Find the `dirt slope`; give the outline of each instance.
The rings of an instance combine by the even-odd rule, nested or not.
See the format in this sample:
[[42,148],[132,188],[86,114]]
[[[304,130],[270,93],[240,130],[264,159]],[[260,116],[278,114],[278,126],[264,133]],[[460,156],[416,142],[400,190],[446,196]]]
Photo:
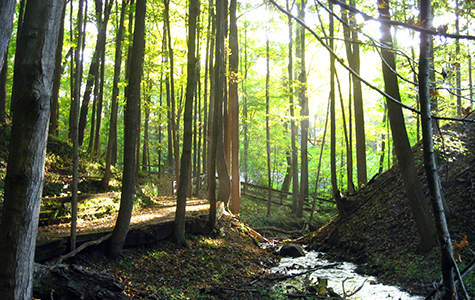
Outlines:
[[[349,200],[357,202],[359,208],[347,218],[338,217],[318,231],[309,235],[306,242],[314,249],[331,253],[337,258],[354,261],[362,265],[361,271],[379,276],[385,283],[398,284],[412,292],[424,295],[433,288],[433,283],[440,281],[439,254],[439,247],[424,255],[415,254],[419,240],[398,168],[394,167],[376,178]],[[473,214],[475,210],[475,176],[474,125],[458,125],[457,127],[443,128],[441,136],[437,137],[437,155],[440,175],[444,195],[450,211],[449,226],[453,243],[461,241],[466,234],[469,243],[473,243],[475,236],[475,230]],[[424,192],[429,200],[423,161],[421,143],[414,148],[420,178],[424,185]],[[475,257],[467,247],[461,251],[462,261],[466,264]],[[469,277],[468,288],[471,294],[475,295],[475,288],[471,283],[475,281]]]

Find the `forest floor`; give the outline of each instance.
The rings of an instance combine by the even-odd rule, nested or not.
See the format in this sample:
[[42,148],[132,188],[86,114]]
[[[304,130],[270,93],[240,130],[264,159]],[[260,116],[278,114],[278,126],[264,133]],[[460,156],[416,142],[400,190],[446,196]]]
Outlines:
[[[219,223],[219,229],[209,235],[188,236],[191,249],[178,248],[167,239],[148,248],[124,249],[122,257],[117,260],[109,260],[99,253],[85,251],[65,262],[80,265],[93,270],[111,274],[126,287],[125,291],[132,299],[287,299],[272,288],[275,281],[267,270],[279,260],[274,250],[261,248],[245,226],[262,227],[262,216],[242,213],[240,218],[225,214]],[[375,177],[370,183],[348,199],[357,203],[357,210],[345,218],[338,216],[317,231],[307,234],[302,241],[308,248],[326,252],[333,259],[357,262],[360,272],[376,276],[384,283],[397,285],[414,294],[427,295],[441,279],[439,263],[439,248],[435,247],[427,254],[415,254],[419,241],[398,169],[395,167]],[[460,243],[466,235],[470,244],[475,238],[475,227],[473,215],[475,211],[475,172],[475,133],[472,126],[461,125],[457,128],[445,128],[438,139],[437,148],[439,172],[444,193],[450,212],[449,226],[453,243]],[[140,196],[134,213],[136,217],[135,222],[145,222],[158,213],[156,209],[168,207],[173,203],[170,182],[161,180],[150,188],[150,181],[141,182]],[[47,145],[57,151],[48,157],[46,174],[47,179],[46,190],[54,196],[67,187],[69,179],[67,150],[60,150],[57,141]],[[303,222],[293,218],[288,209],[275,209],[276,216],[267,223],[290,231],[301,228]],[[97,189],[97,171],[101,166],[82,163],[83,189],[87,192],[105,192]],[[80,224],[85,230],[111,228],[115,220],[113,212],[101,217],[81,220]],[[66,233],[68,225],[52,225],[40,228],[39,239],[50,239]],[[428,194],[422,160],[422,153],[420,144],[413,148],[427,200]],[[468,245],[459,252],[463,263],[458,263],[461,268],[475,257]],[[465,280],[470,296],[475,296],[475,276],[471,273]],[[200,197],[191,201],[200,212],[206,205],[206,200]],[[0,152],[0,171],[5,171],[6,160],[4,147]],[[243,198],[243,206],[256,206],[260,203],[250,204],[251,200]],[[163,210],[164,215],[172,216],[173,210]],[[61,164],[55,164],[55,158],[63,157]],[[152,196],[142,193],[147,190],[153,190]],[[113,190],[119,190],[112,180]],[[282,224],[271,224],[278,219]],[[0,190],[4,179],[0,178]]]

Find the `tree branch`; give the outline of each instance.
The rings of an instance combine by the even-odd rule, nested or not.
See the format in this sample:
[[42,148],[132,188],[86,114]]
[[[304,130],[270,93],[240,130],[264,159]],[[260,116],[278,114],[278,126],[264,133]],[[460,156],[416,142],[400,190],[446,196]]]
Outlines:
[[383,22],[390,25],[403,27],[417,31],[426,33],[430,35],[441,36],[448,38],[456,39],[460,39],[475,40],[475,36],[467,35],[450,34],[440,31],[432,29],[424,28],[424,27],[413,24],[396,21],[390,20],[382,20],[369,15],[359,10],[352,6],[342,2],[338,0],[329,0],[333,3],[339,5],[343,8],[352,12],[356,14],[361,14],[365,21],[370,20],[374,20],[383,23]]
[[[404,108],[413,112],[417,114],[421,114],[419,110],[404,104],[391,96],[360,76],[360,75],[347,65],[345,64],[344,59],[340,58],[324,41],[316,32],[309,27],[306,23],[283,8],[273,0],[267,0],[274,6],[283,13],[294,19],[298,23],[304,28],[311,33],[324,48],[329,52],[330,56],[335,58],[335,59],[339,64],[367,86],[372,89],[376,91],[387,99],[399,105]],[[475,123],[475,120],[468,119],[464,118],[451,118],[432,116],[432,117],[440,120],[463,121]],[[336,1],[338,0],[331,0]]]

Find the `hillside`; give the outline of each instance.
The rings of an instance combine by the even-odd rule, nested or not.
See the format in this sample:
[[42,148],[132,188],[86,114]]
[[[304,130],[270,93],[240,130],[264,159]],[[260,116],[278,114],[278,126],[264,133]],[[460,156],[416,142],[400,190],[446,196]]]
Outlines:
[[[398,168],[394,167],[375,178],[365,187],[348,199],[356,202],[358,209],[346,218],[338,217],[316,232],[309,234],[305,240],[311,249],[327,252],[335,258],[353,261],[360,265],[359,271],[379,276],[385,283],[401,285],[412,292],[424,295],[433,289],[433,284],[440,281],[441,277],[439,263],[439,248],[435,247],[432,251],[424,255],[415,254],[419,240]],[[438,168],[444,195],[450,211],[449,226],[453,243],[459,243],[466,235],[470,245],[475,240],[475,229],[473,215],[475,208],[474,186],[475,182],[475,152],[474,125],[459,125],[455,127],[446,127],[442,129],[442,135],[437,137],[436,153],[438,161]],[[422,147],[420,143],[414,147],[419,176],[423,183],[425,196],[429,199],[423,164]],[[474,258],[473,252],[466,248],[461,251],[462,261],[459,265],[461,269]],[[466,279],[467,287],[472,296],[475,295],[474,276],[470,274]]]

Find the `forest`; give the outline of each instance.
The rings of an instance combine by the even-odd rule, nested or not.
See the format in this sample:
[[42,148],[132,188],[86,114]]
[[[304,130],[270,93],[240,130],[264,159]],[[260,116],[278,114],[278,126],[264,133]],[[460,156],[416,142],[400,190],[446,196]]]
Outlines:
[[[229,213],[243,224],[224,227],[231,231],[240,226],[260,241],[269,239],[243,223],[252,220],[276,230],[281,211],[288,209],[286,217],[304,228],[302,241],[331,250],[330,236],[345,236],[336,224],[355,224],[368,217],[362,214],[370,190],[397,168],[398,189],[403,195],[415,241],[412,251],[421,257],[436,250],[439,276],[438,299],[469,299],[473,294],[473,281],[461,280],[472,271],[474,263],[460,265],[460,252],[473,237],[465,218],[455,212],[447,181],[449,172],[461,183],[473,186],[473,151],[470,147],[473,121],[472,57],[474,1],[451,0],[348,1],[342,0],[246,0],[188,1],[160,0],[0,0],[0,199],[0,299],[32,299],[39,264],[35,263],[35,248],[44,231],[43,226],[59,216],[59,210],[46,222],[41,218],[54,199],[65,198],[68,253],[82,252],[82,204],[90,193],[113,193],[117,201],[96,219],[115,211],[112,229],[92,245],[101,244],[101,255],[114,262],[124,258],[137,206],[151,204],[165,189],[173,210],[168,237],[178,253],[195,249],[199,239],[189,236],[189,210],[198,200],[206,203],[206,216],[191,223],[216,235]],[[468,203],[463,213],[473,211],[473,191],[463,195]],[[365,247],[350,242],[348,251]],[[464,163],[455,167],[456,157],[464,157]],[[372,206],[365,214],[379,215]],[[376,189],[371,197],[379,199],[381,193]],[[446,147],[455,149],[451,157]],[[147,195],[149,187],[155,196]]]

